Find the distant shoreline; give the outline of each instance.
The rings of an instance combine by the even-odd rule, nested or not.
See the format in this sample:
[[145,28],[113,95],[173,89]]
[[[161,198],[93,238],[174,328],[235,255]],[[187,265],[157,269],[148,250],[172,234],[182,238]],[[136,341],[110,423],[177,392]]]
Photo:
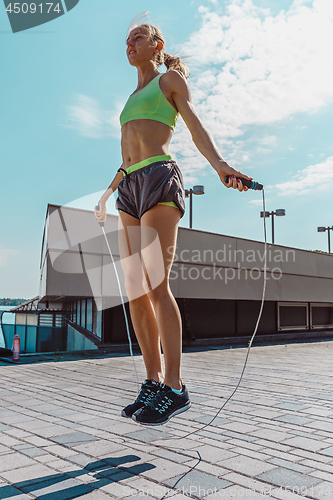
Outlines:
[[17,299],[4,298],[0,299],[0,306],[8,306],[12,307],[13,306],[17,306],[27,301],[27,299]]

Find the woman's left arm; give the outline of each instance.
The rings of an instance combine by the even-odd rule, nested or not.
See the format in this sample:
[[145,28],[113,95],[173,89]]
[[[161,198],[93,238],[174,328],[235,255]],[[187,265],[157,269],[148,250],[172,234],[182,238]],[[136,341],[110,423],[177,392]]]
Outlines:
[[[247,187],[243,186],[241,181],[237,183],[236,177],[243,177],[252,181],[252,178],[229,166],[227,162],[222,157],[217,148],[211,135],[203,125],[194,108],[191,97],[190,90],[186,81],[177,71],[168,71],[168,81],[165,81],[175,104],[192,136],[193,141],[200,152],[208,161],[218,174],[222,183],[227,187],[231,187],[243,191],[248,191]],[[230,176],[228,184],[225,182],[225,178],[228,174]]]

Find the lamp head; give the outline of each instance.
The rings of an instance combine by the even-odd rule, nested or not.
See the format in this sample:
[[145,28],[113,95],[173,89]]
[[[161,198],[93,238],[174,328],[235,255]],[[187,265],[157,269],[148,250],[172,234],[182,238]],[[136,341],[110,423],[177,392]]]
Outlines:
[[285,216],[285,209],[277,209],[275,213],[277,217],[278,216]]
[[264,211],[266,212],[261,211],[260,213],[260,217],[265,218],[263,217],[268,218],[270,214],[270,212],[268,211]]
[[326,228],[324,227],[318,227],[318,232],[325,232]]
[[189,197],[190,194],[190,190],[186,189],[185,190],[185,198]]
[[199,195],[204,194],[204,186],[200,185],[197,185],[193,187],[193,194],[195,194]]

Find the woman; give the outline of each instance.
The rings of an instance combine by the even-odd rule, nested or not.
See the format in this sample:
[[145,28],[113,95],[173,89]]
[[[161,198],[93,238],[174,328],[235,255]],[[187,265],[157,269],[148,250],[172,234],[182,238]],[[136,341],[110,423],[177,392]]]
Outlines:
[[[106,219],[106,202],[110,195],[118,188],[116,207],[119,211],[119,246],[132,322],[143,357],[147,373],[147,377],[135,402],[122,410],[122,415],[148,425],[157,425],[165,423],[173,416],[190,408],[190,401],[188,391],[181,378],[181,316],[176,302],[169,288],[169,274],[175,252],[170,253],[170,248],[175,249],[179,220],[184,215],[185,207],[183,179],[179,168],[167,152],[179,112],[190,131],[195,145],[216,171],[223,185],[240,191],[247,190],[235,176],[251,178],[232,168],[225,162],[215,146],[212,138],[202,125],[194,109],[186,80],[188,76],[186,67],[180,58],[171,56],[164,51],[165,42],[159,29],[151,25],[143,24],[131,30],[127,39],[127,56],[130,64],[138,70],[138,87],[129,98],[120,116],[122,131],[121,143],[123,163],[109,187],[99,201],[99,210],[95,209],[96,219],[101,222]],[[159,237],[161,254],[151,245],[153,229]],[[138,253],[142,256],[144,267],[132,263],[136,260],[125,258]],[[160,342],[163,348],[165,371],[163,376]],[[157,69],[164,63],[167,69],[166,73],[160,74]],[[225,182],[226,175],[230,175],[229,182]]]

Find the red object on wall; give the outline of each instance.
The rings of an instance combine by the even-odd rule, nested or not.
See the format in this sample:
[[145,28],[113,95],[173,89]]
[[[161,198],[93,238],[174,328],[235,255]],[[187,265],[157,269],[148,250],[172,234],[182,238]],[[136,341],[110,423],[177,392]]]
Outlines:
[[20,358],[20,339],[18,335],[16,334],[14,335],[13,346],[13,350],[12,348],[13,354],[13,360],[19,360]]

